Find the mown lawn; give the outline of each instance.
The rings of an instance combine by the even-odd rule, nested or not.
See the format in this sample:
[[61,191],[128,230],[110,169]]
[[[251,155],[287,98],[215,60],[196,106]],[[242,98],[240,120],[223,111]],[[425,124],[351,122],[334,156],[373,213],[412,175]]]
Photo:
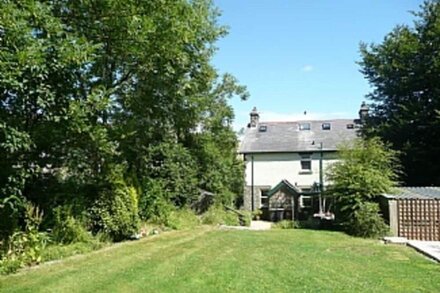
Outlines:
[[246,231],[227,231],[202,228],[192,231],[172,232],[148,239],[121,244],[110,248],[24,271],[17,274],[0,278],[0,291],[5,292],[226,292],[296,292],[336,291],[355,292],[364,291],[381,292],[440,292],[440,265],[424,258],[410,248],[382,244],[377,241],[352,238],[341,233],[303,230],[277,230],[256,232]]

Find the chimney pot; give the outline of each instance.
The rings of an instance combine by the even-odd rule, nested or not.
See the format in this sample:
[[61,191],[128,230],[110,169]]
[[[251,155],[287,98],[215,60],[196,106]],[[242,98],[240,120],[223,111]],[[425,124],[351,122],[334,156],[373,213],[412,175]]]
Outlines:
[[259,114],[256,107],[254,107],[251,112],[250,115],[250,122],[249,127],[253,128],[258,126],[259,120]]

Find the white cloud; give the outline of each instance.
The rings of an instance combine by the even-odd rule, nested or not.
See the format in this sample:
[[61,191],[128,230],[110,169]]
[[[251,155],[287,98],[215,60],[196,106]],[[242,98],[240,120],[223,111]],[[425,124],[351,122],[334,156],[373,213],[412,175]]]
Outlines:
[[305,65],[300,69],[304,72],[310,72],[314,70],[314,67],[311,65]]

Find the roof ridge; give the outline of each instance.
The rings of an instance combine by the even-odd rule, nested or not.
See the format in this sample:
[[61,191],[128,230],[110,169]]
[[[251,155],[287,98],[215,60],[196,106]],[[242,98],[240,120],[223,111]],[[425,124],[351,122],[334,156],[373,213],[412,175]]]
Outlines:
[[334,119],[307,119],[301,120],[283,121],[260,121],[259,124],[271,123],[272,124],[296,123],[301,122],[322,122],[341,121],[355,121],[359,119],[353,118],[336,118]]

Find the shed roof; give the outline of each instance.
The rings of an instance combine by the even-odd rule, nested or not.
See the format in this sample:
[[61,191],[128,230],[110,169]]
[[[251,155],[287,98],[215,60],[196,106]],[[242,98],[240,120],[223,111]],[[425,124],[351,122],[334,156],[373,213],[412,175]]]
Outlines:
[[[322,141],[324,151],[336,151],[338,146],[344,142],[353,140],[357,135],[360,125],[358,119],[335,119],[331,120],[309,120],[290,122],[261,122],[255,127],[247,128],[242,142],[240,146],[239,153],[250,153],[283,152],[299,152],[316,151]],[[310,123],[310,130],[300,130],[300,125],[304,123]],[[323,126],[324,123],[330,123],[330,130],[324,130]],[[265,131],[260,131],[260,126],[266,126]],[[348,123],[354,128],[347,128]]]
[[440,199],[440,187],[399,187],[401,188],[396,188],[396,190],[390,194],[383,194],[384,197],[391,199]]

